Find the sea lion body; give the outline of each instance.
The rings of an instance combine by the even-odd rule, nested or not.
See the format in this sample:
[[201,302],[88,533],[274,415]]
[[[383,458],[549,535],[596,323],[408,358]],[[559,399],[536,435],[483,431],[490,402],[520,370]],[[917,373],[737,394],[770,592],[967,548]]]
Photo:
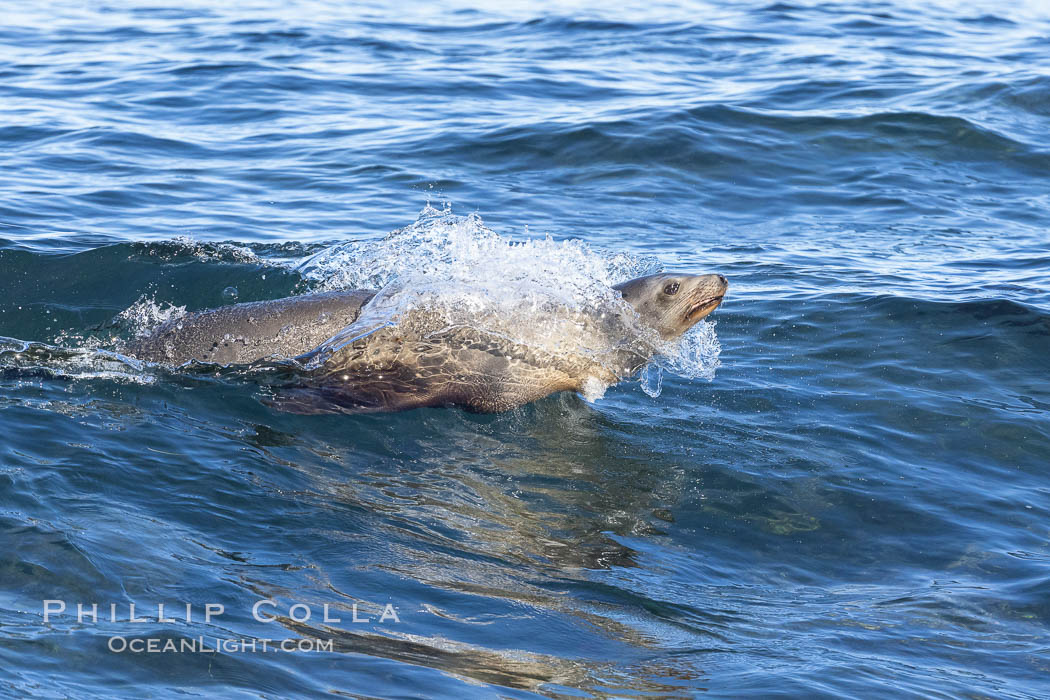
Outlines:
[[[616,375],[595,360],[581,356],[560,355],[555,359],[547,353],[469,328],[457,328],[422,339],[404,336],[402,328],[392,327],[382,329],[335,352],[316,369],[304,377],[301,388],[284,391],[271,403],[291,412],[368,412],[398,410],[420,407],[458,405],[477,412],[496,412],[508,410],[560,391],[579,390],[586,377],[601,377],[606,384],[616,381]],[[299,359],[310,364],[313,357],[309,354]]]
[[[651,352],[612,336],[625,328],[607,318],[578,314],[557,327],[565,334],[554,350],[519,342],[462,324],[449,326],[439,314],[421,309],[395,325],[381,325],[358,334],[353,325],[375,293],[365,289],[241,304],[195,313],[168,322],[148,337],[131,344],[127,353],[140,359],[177,366],[194,361],[230,365],[277,359],[293,359],[306,368],[297,386],[284,389],[266,403],[297,413],[396,411],[419,407],[458,405],[481,413],[507,410],[560,391],[582,391],[590,381],[606,386],[627,378],[650,360]],[[663,339],[671,341],[719,306],[728,285],[724,277],[662,274],[635,279],[614,287],[639,317]],[[595,338],[602,340],[603,353],[590,352]]]

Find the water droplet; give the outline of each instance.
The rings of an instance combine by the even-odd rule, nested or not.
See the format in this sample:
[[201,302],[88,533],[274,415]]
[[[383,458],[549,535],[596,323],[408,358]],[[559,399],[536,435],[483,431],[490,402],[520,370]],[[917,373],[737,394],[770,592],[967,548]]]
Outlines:
[[224,289],[222,293],[223,299],[227,301],[234,301],[239,297],[239,293],[236,287],[230,286]]
[[641,387],[645,393],[654,398],[659,396],[662,390],[662,367],[655,363],[651,363],[642,369],[640,379]]

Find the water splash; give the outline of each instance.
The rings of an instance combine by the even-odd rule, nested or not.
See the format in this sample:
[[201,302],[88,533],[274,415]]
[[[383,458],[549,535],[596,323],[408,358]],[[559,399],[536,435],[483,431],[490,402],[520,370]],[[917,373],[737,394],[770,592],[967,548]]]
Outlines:
[[641,369],[639,382],[643,391],[651,397],[658,397],[662,391],[663,373],[662,367],[656,362],[651,362]]
[[582,383],[580,394],[586,401],[593,403],[598,401],[603,398],[609,385],[594,377],[589,375]]
[[144,337],[168,320],[184,315],[186,308],[157,304],[154,299],[144,296],[128,308],[116,315],[108,325],[88,331],[65,329],[58,333],[53,344],[0,337],[0,371],[7,375],[25,378],[43,377],[58,378],[75,381],[99,379],[136,384],[154,384],[157,378],[149,364],[123,354],[127,336]]
[[674,342],[665,344],[660,353],[654,359],[654,363],[666,370],[689,379],[702,379],[711,380],[721,365],[720,360],[721,345],[716,333],[716,322],[704,320],[694,326]]
[[153,298],[144,295],[114,318],[114,324],[134,337],[146,337],[165,322],[184,316],[186,312],[186,306],[160,305]]
[[[318,289],[375,288],[379,293],[363,310],[357,322],[324,344],[317,362],[350,343],[391,325],[422,336],[465,327],[552,355],[584,355],[605,366],[617,353],[632,351],[644,356],[656,355],[656,371],[667,369],[688,378],[711,378],[718,365],[719,346],[712,323],[702,322],[677,341],[667,343],[642,321],[611,285],[662,270],[654,258],[596,250],[580,240],[555,241],[551,237],[512,241],[487,228],[479,215],[455,216],[448,205],[439,210],[428,204],[412,225],[395,231],[381,240],[357,241],[334,246],[309,257],[298,266],[298,272]],[[660,382],[646,381],[642,387],[652,396],[660,395]],[[590,385],[587,394],[597,400],[604,392]]]
[[139,384],[152,384],[157,380],[155,375],[145,371],[145,363],[109,350],[98,348],[72,348],[0,337],[0,369],[7,375],[29,378],[37,377],[60,378],[73,380],[100,379]]

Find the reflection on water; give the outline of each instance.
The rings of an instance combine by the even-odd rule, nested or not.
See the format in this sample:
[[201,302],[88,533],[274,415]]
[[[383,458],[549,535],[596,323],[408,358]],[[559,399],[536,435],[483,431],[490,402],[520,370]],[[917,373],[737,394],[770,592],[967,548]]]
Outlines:
[[[313,507],[371,514],[370,534],[333,530],[316,533],[326,539],[354,543],[354,570],[379,569],[423,585],[429,591],[446,591],[471,601],[451,609],[423,600],[419,610],[452,623],[451,629],[493,624],[494,619],[521,618],[524,629],[534,626],[530,619],[569,616],[586,636],[598,634],[609,644],[646,648],[660,645],[659,630],[609,614],[609,603],[598,586],[589,600],[572,593],[590,587],[590,571],[635,566],[636,551],[616,538],[660,535],[658,524],[676,495],[675,476],[607,452],[608,419],[573,396],[496,417],[454,415],[455,430],[442,436],[425,436],[408,450],[417,454],[408,464],[387,458],[365,463],[359,453],[345,447],[295,448],[355,470],[349,475],[279,457],[274,452],[305,440],[261,425],[245,430],[243,439],[270,459],[303,472],[312,482],[302,495]],[[337,650],[377,655],[411,663],[421,663],[479,681],[532,689],[548,684],[580,688],[615,685],[645,692],[672,692],[677,681],[697,677],[687,664],[649,666],[647,682],[609,663],[563,659],[532,651],[528,638],[506,640],[506,649],[488,649],[446,634],[430,637],[393,631],[387,636],[299,624],[287,617],[281,621],[297,634],[335,640]],[[337,593],[346,612],[355,603],[380,612],[382,600],[363,601],[334,587],[321,571],[313,572],[324,586],[315,592],[317,607]],[[292,594],[255,580],[243,582],[254,594],[266,598]]]

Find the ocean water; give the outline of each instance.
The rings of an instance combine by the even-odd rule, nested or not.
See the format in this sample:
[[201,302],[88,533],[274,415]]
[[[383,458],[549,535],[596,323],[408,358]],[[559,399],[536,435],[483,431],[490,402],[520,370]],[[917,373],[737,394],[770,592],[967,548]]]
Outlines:
[[[1050,9],[1042,2],[879,2],[491,3],[180,2],[114,2],[11,4],[0,24],[0,696],[21,698],[156,697],[892,697],[1041,698],[1050,694],[1050,478]],[[174,370],[132,362],[119,353],[125,341],[184,311],[423,275],[446,291],[478,288],[503,301],[551,289],[587,304],[619,278],[657,269],[724,273],[732,285],[724,304],[679,349],[634,380],[586,396],[558,395],[501,415],[431,408],[390,415],[291,415],[263,405],[262,377],[237,369]]]

